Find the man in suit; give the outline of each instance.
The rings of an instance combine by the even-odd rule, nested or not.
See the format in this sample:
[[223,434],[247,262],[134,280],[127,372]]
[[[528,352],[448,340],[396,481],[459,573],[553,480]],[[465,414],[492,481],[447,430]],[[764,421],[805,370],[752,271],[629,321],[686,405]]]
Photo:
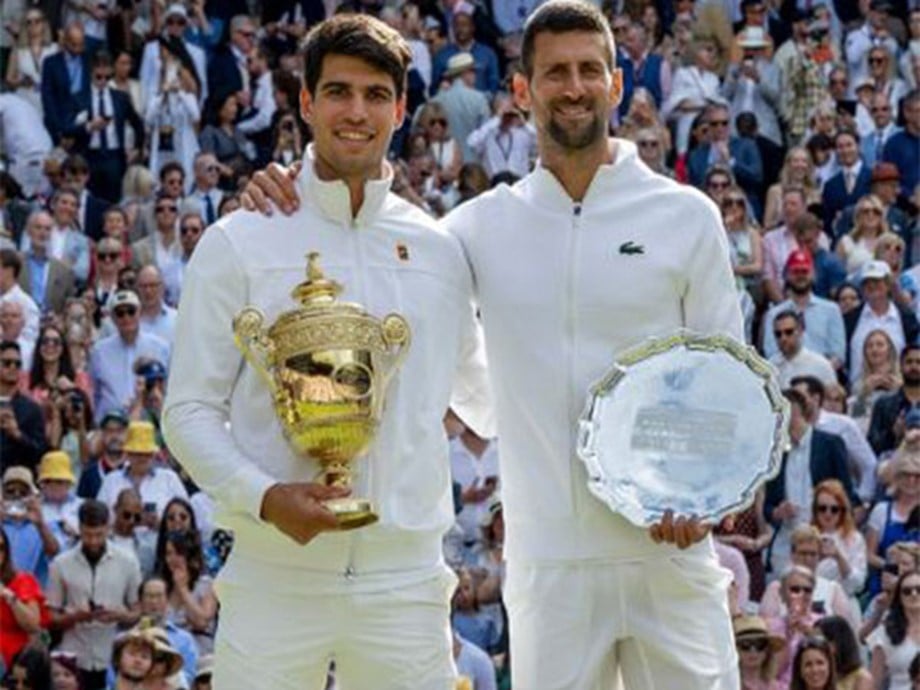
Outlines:
[[[913,226],[909,217],[903,210],[896,205],[900,181],[900,174],[895,164],[880,161],[872,168],[871,179],[871,193],[879,198],[885,209],[885,216],[890,230],[901,237],[905,241],[904,266],[909,267],[914,264],[912,253],[913,237]],[[850,206],[843,210],[834,226],[834,236],[838,239],[852,230],[856,206]]]
[[41,94],[45,125],[55,145],[60,145],[62,138],[73,138],[75,134],[75,122],[76,116],[89,93],[90,70],[84,47],[85,36],[82,26],[79,22],[72,22],[64,29],[62,44],[63,50],[47,58],[42,66]]
[[155,232],[131,245],[134,263],[136,269],[151,264],[158,266],[163,273],[170,274],[175,270],[174,264],[181,260],[182,248],[178,238],[177,223],[179,209],[177,200],[161,192],[157,197],[154,208],[155,218]]
[[138,148],[143,148],[144,132],[143,121],[135,110],[127,94],[107,86],[113,70],[111,57],[106,51],[100,51],[93,57],[91,73],[91,91],[80,112],[86,115],[78,120],[83,124],[79,145],[86,153],[90,168],[89,188],[92,193],[112,204],[121,198],[121,182],[128,164],[124,145],[126,123],[133,129]]
[[729,108],[723,104],[713,104],[706,107],[704,116],[710,128],[710,141],[701,144],[692,151],[688,160],[689,175],[691,183],[702,190],[707,172],[713,165],[721,164],[730,168],[738,184],[743,188],[758,218],[759,216],[761,187],[763,183],[763,174],[762,161],[756,144],[750,139],[730,136]]
[[241,109],[249,107],[251,99],[250,79],[247,60],[255,45],[256,28],[251,18],[247,15],[237,15],[230,20],[230,43],[216,51],[209,62],[207,76],[209,93],[215,98],[220,98],[229,93],[237,94]]
[[218,161],[213,153],[202,151],[196,155],[194,165],[194,186],[188,197],[197,205],[198,212],[207,227],[217,221],[217,212],[223,193],[217,186],[219,175]]
[[87,188],[90,178],[90,169],[89,164],[83,156],[78,154],[73,154],[65,159],[61,168],[64,186],[73,188],[78,196],[78,208],[75,219],[76,227],[91,240],[97,241],[103,237],[104,214],[110,205],[89,192]]
[[885,261],[874,260],[866,263],[861,274],[860,287],[864,303],[844,316],[844,323],[848,345],[847,354],[847,364],[851,385],[860,380],[863,364],[862,358],[864,342],[870,333],[879,329],[885,331],[899,353],[907,344],[916,344],[920,329],[917,318],[913,311],[898,304],[891,297],[891,269]]
[[839,213],[848,206],[853,205],[863,196],[869,193],[871,184],[871,169],[863,163],[860,154],[858,134],[852,131],[840,130],[835,137],[837,160],[840,170],[826,182],[822,194],[822,203],[824,210],[824,231],[831,236],[833,224]]
[[27,221],[26,234],[30,241],[29,249],[23,253],[23,267],[19,277],[20,286],[33,298],[42,313],[51,311],[59,313],[63,311],[67,298],[74,294],[75,278],[73,272],[67,264],[50,257],[48,249],[53,225],[53,220],[50,214],[45,211],[37,211],[32,213]]
[[876,93],[871,97],[870,106],[870,113],[874,126],[874,130],[863,138],[860,148],[863,161],[871,168],[878,162],[881,162],[884,151],[884,147],[890,137],[901,129],[896,126],[892,106],[887,97],[881,93]]
[[847,464],[846,446],[840,437],[814,428],[807,421],[807,399],[799,390],[786,390],[782,393],[790,403],[789,432],[793,447],[783,458],[779,474],[766,485],[764,516],[777,529],[771,548],[771,563],[774,572],[781,573],[789,562],[791,533],[799,525],[809,523],[811,516],[812,493],[814,486],[827,479],[836,479],[841,482],[853,505],[860,505],[860,501],[853,487]]
[[903,436],[905,429],[904,422],[906,413],[914,406],[920,405],[920,345],[911,342],[901,351],[900,362],[903,385],[898,391],[878,399],[873,407],[867,437],[869,442],[876,454],[881,454],[895,449]]

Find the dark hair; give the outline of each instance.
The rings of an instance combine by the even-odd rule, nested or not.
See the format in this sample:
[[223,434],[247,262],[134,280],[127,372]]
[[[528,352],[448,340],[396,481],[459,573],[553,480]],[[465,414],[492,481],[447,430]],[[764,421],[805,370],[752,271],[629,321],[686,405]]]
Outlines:
[[31,643],[21,649],[14,659],[11,668],[17,666],[23,668],[26,672],[28,686],[35,690],[44,690],[52,687],[51,664],[50,656],[46,648],[41,643]]
[[6,171],[0,171],[0,187],[4,192],[5,197],[8,199],[15,199],[23,197],[23,191],[19,182]]
[[535,51],[535,38],[542,33],[558,34],[572,32],[587,32],[599,34],[605,39],[606,63],[609,69],[614,69],[614,40],[609,24],[601,11],[592,5],[578,0],[552,0],[541,6],[531,14],[524,27],[521,51],[521,57],[524,74],[530,79],[533,74],[533,63]]
[[790,381],[790,385],[793,389],[800,384],[805,386],[809,394],[818,398],[820,403],[824,401],[825,389],[823,382],[815,376],[809,375],[800,375],[793,377]]
[[833,140],[836,147],[837,143],[842,136],[849,136],[853,138],[857,146],[858,146],[860,142],[860,138],[858,133],[854,130],[850,129],[842,129],[836,133]]
[[822,133],[818,133],[809,138],[805,145],[813,159],[815,151],[822,149],[827,150],[833,148],[834,142],[830,137]]
[[170,593],[174,590],[174,583],[171,571],[165,561],[165,544],[171,544],[177,553],[185,558],[189,577],[189,589],[193,588],[198,579],[204,573],[204,560],[199,537],[191,532],[182,532],[174,531],[167,533],[163,549],[164,555],[163,561],[159,563],[156,572],[161,575],[167,584],[167,588]]
[[299,93],[301,86],[300,81],[297,76],[283,69],[277,69],[272,72],[272,84],[275,91],[279,91],[285,94],[288,102],[286,107],[297,110],[299,101]]
[[804,318],[800,312],[792,308],[788,308],[781,311],[774,316],[772,322],[774,324],[783,319],[794,319],[799,327],[804,329]]
[[124,208],[118,205],[112,205],[105,210],[103,214],[104,220],[107,216],[115,214],[120,215],[127,225],[128,223],[128,216]]
[[821,651],[828,660],[829,668],[829,675],[825,690],[835,690],[837,677],[835,668],[834,653],[829,641],[823,637],[813,636],[804,639],[800,644],[795,655],[792,667],[792,677],[789,690],[807,690],[807,687],[801,675],[801,667],[802,658],[806,652],[813,650]]
[[822,222],[816,215],[809,211],[807,211],[796,217],[792,224],[793,233],[800,233],[807,230],[814,229],[818,229],[822,228]]
[[0,568],[0,584],[8,585],[16,574],[16,570],[14,566],[10,549],[10,543],[9,538],[4,529],[0,526],[0,543],[4,548],[4,557],[3,564]]
[[186,174],[183,165],[177,161],[170,161],[162,166],[159,173],[159,177],[161,184],[170,173],[178,171],[184,179]]
[[109,521],[109,508],[104,502],[94,499],[86,499],[80,506],[78,513],[79,524],[84,527],[94,528],[108,525]]
[[9,340],[0,341],[0,352],[11,349],[21,354],[21,348],[17,342]]
[[111,68],[113,65],[113,59],[110,53],[105,50],[98,50],[92,58],[91,67],[93,70],[99,67],[106,67]]
[[834,615],[825,617],[818,621],[817,626],[823,636],[833,645],[837,676],[843,678],[862,666],[858,642],[850,625],[843,617]]
[[45,379],[45,363],[40,351],[41,346],[44,341],[46,331],[54,331],[61,341],[62,350],[59,362],[59,376],[64,376],[73,381],[75,380],[75,372],[70,355],[65,336],[63,330],[52,324],[47,324],[40,329],[40,335],[36,342],[29,380],[30,389],[47,386]]
[[157,582],[161,582],[166,585],[168,591],[168,584],[163,576],[159,574],[152,574],[142,579],[142,580],[138,588],[138,597],[141,598],[145,589],[150,583]]
[[800,391],[793,389],[784,389],[782,392],[783,396],[791,403],[797,406],[802,413],[805,414],[808,408],[808,403],[806,398]]
[[18,280],[22,267],[22,260],[16,251],[8,248],[0,249],[0,265],[4,268],[12,268],[14,279]]
[[900,355],[900,363],[903,364],[906,359],[907,355],[912,352],[920,351],[920,344],[914,343],[910,343],[905,345]]
[[82,156],[78,154],[72,154],[64,160],[61,170],[63,174],[89,174],[90,170],[87,160]]
[[[918,653],[913,659],[909,667],[909,676],[910,680],[916,682],[920,676],[920,653]],[[914,10],[911,13],[920,11],[920,9]]]
[[188,530],[197,541],[199,552],[202,548],[200,532],[198,528],[196,515],[192,506],[188,500],[180,497],[173,497],[166,505],[162,513],[159,525],[155,553],[154,572],[163,572],[165,569],[165,546],[169,532],[167,525],[166,517],[172,507],[176,505],[182,506],[190,515],[189,527]]
[[378,19],[362,14],[344,14],[335,16],[313,28],[307,36],[302,52],[304,63],[304,83],[310,95],[315,95],[320,78],[325,57],[331,54],[352,56],[377,69],[388,74],[393,80],[397,99],[405,92],[406,77],[411,59],[411,52],[409,46],[399,33]]
[[900,576],[893,592],[888,614],[885,620],[885,631],[892,645],[897,646],[901,644],[906,638],[908,623],[906,613],[901,598],[901,592],[904,580],[912,576],[920,576],[920,571],[915,569],[907,572]]

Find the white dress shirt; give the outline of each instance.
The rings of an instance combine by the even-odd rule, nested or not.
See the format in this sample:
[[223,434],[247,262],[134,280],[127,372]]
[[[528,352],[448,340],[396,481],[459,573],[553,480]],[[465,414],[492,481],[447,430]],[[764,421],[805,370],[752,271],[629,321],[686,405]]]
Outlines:
[[867,303],[862,307],[859,319],[850,341],[850,368],[849,373],[851,386],[856,384],[861,378],[863,365],[863,348],[865,340],[873,330],[883,330],[891,339],[896,351],[900,354],[905,345],[904,332],[900,314],[893,302],[889,301],[888,311],[881,315],[876,314]]
[[188,501],[188,494],[181,480],[173,470],[168,468],[155,466],[138,482],[129,475],[130,463],[126,463],[123,467],[108,473],[105,477],[97,495],[97,500],[104,502],[113,510],[118,497],[122,490],[129,488],[137,490],[140,495],[142,503],[146,504],[151,503],[156,504],[157,518],[161,518],[167,504],[174,498],[182,498]]
[[865,501],[871,501],[874,496],[876,483],[877,456],[853,417],[821,409],[815,427],[820,430],[837,435],[842,439],[846,447],[850,472],[859,476],[859,480],[857,493]]

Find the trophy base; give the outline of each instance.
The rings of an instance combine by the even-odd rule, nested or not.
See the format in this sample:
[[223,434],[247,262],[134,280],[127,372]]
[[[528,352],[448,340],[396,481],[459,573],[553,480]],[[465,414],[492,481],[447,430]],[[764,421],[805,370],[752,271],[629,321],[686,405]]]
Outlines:
[[372,524],[378,521],[379,516],[373,511],[370,500],[357,498],[341,498],[339,499],[332,499],[325,502],[325,507],[336,516],[340,530],[351,530]]

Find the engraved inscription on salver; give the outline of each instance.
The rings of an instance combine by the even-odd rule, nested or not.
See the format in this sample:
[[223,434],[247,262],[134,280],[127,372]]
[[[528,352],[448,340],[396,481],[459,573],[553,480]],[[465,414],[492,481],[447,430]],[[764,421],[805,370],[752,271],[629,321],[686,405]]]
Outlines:
[[665,453],[672,455],[703,456],[707,457],[729,454],[733,448],[738,417],[732,413],[658,405],[639,408],[631,437],[631,449]]

